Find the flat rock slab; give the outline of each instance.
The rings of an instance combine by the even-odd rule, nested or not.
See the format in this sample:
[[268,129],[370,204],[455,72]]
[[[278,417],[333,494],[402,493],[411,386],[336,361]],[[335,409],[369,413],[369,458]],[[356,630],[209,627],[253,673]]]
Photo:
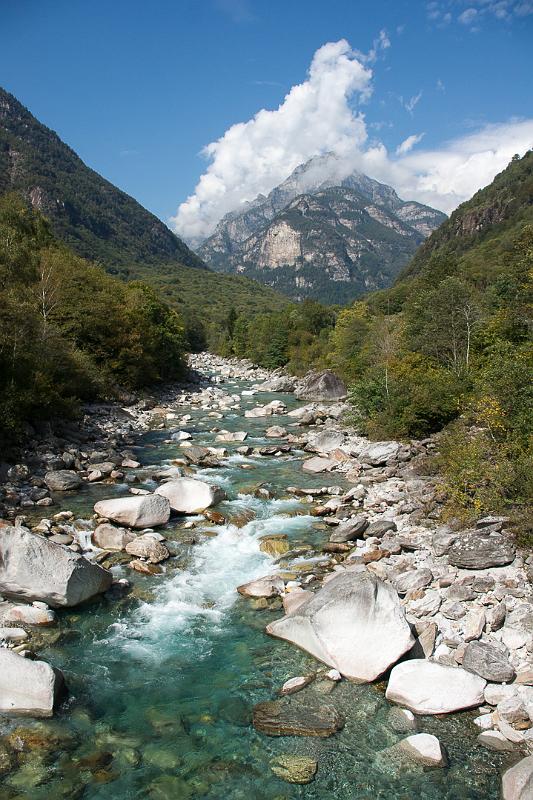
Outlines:
[[451,565],[465,569],[485,569],[504,566],[512,562],[515,557],[515,550],[509,538],[499,533],[493,532],[487,533],[482,529],[461,536],[452,544],[448,552],[448,560]]
[[386,692],[386,698],[407,708],[416,714],[425,714],[430,715],[447,713],[480,706],[484,701],[484,690],[486,683],[484,679],[463,669],[445,666],[421,659],[414,659],[396,665],[391,672]]
[[267,633],[293,643],[327,665],[336,669],[344,676],[358,683],[370,682],[380,676],[406,652],[414,645],[414,639],[395,590],[367,572],[353,573],[346,572],[333,577],[315,594],[290,614],[268,625],[266,629]]
[[297,701],[289,697],[274,701],[268,701],[257,704],[253,710],[253,724],[255,729],[270,736],[283,736],[290,735],[299,736],[328,737],[333,735],[342,729],[344,725],[344,719],[332,706],[313,699],[306,702],[302,700]]
[[46,718],[51,716],[64,688],[64,681],[62,673],[43,661],[32,661],[4,648],[0,648],[0,713],[11,714],[17,716],[25,716]]
[[302,469],[306,472],[316,474],[324,472],[328,472],[338,466],[338,462],[332,459],[319,456],[314,456],[303,462]]

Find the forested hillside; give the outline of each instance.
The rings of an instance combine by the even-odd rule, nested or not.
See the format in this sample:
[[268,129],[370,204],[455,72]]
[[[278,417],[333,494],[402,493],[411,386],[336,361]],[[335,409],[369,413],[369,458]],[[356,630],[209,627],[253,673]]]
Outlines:
[[17,441],[26,423],[75,413],[80,400],[116,396],[119,387],[131,389],[178,377],[182,374],[186,341],[182,320],[176,312],[160,299],[153,288],[140,282],[124,283],[108,275],[99,267],[84,260],[54,238],[49,225],[40,213],[29,208],[19,196],[12,194],[0,198],[0,407],[0,441],[4,447]]
[[517,509],[531,497],[533,457],[531,423],[533,416],[532,280],[533,276],[533,151],[513,160],[492,184],[461,205],[443,225],[430,236],[393,287],[373,294],[336,313],[336,322],[322,315],[322,322],[314,331],[306,321],[306,330],[296,335],[289,315],[270,322],[276,333],[265,352],[260,352],[261,327],[256,325],[244,347],[241,333],[246,321],[237,321],[233,350],[272,366],[287,363],[292,370],[312,362],[338,370],[350,385],[355,421],[362,430],[375,437],[422,437],[445,428],[441,441],[441,469],[455,509],[462,508],[466,515],[506,508],[510,504]]

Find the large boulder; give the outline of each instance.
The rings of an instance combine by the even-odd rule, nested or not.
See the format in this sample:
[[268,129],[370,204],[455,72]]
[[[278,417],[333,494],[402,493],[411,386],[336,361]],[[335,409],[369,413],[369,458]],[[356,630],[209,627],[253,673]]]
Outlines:
[[44,480],[49,490],[54,491],[65,491],[74,490],[80,487],[82,483],[80,476],[75,471],[69,470],[57,470],[55,471],[50,471],[45,474]]
[[127,543],[125,549],[127,553],[145,559],[151,563],[156,564],[169,558],[170,554],[168,550],[162,543],[158,541],[149,533],[144,536],[139,536]]
[[344,444],[345,436],[341,431],[326,430],[314,434],[309,438],[306,449],[314,452],[327,454],[339,448]]
[[343,380],[329,370],[326,370],[318,372],[314,371],[307,374],[300,382],[295,391],[295,395],[298,399],[312,401],[333,401],[342,400],[347,397],[347,390]]
[[458,667],[456,668],[442,665],[422,659],[414,659],[397,664],[391,672],[386,692],[387,699],[406,707],[414,713],[431,715],[447,713],[479,706],[484,702],[484,690],[486,683],[484,679]]
[[108,589],[112,581],[112,576],[110,572],[64,546],[53,542],[22,527],[7,527],[0,530],[0,594],[13,598],[31,601],[42,601],[53,607],[67,607],[74,606]]
[[159,493],[140,496],[130,496],[100,501],[95,504],[94,511],[100,516],[122,525],[132,528],[142,528],[158,526],[168,522],[170,515],[170,505],[168,499]]
[[283,592],[285,584],[282,578],[276,575],[272,575],[256,579],[237,587],[237,591],[243,596],[253,598],[271,598],[279,595]]
[[156,494],[167,499],[173,511],[183,514],[197,514],[225,499],[226,495],[221,488],[193,478],[180,478],[160,485],[156,490]]
[[533,755],[530,755],[505,771],[502,777],[502,796],[503,800],[530,800],[533,796]]
[[398,453],[402,447],[400,443],[393,441],[384,441],[386,442],[369,443],[361,452],[359,456],[359,460],[364,463],[368,463],[372,466],[381,466],[387,463],[388,460],[394,458]]
[[368,527],[368,519],[363,515],[357,515],[340,523],[331,535],[329,541],[335,543],[346,543],[355,539],[360,538]]
[[336,669],[344,676],[358,683],[373,681],[381,675],[414,645],[414,639],[395,590],[368,572],[354,573],[342,573],[330,580],[311,598],[302,604],[291,614],[268,625],[266,629],[269,634],[296,644],[327,665]]
[[0,713],[20,716],[43,717],[51,717],[64,689],[64,681],[62,673],[45,662],[27,659],[7,649],[0,648]]
[[482,529],[465,533],[452,544],[448,552],[449,563],[453,566],[466,569],[483,569],[504,566],[512,562],[515,557],[515,550],[509,538],[499,533]]
[[328,472],[338,466],[338,462],[332,459],[319,456],[314,456],[304,461],[302,465],[303,470],[310,473],[316,474],[324,472]]

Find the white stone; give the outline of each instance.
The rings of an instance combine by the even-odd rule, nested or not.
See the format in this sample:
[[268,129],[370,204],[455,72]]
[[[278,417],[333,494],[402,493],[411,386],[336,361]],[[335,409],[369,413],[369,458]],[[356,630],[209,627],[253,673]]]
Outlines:
[[43,661],[26,659],[8,650],[0,648],[0,713],[12,714],[18,716],[51,717],[56,703],[64,683],[62,673]]
[[295,693],[300,690],[304,688],[308,685],[314,680],[314,676],[300,676],[289,679],[285,682],[282,687],[279,693],[282,695],[286,695]]
[[441,714],[479,706],[485,701],[483,693],[486,683],[484,679],[461,668],[450,667],[420,659],[415,659],[398,664],[391,672],[386,693],[387,699],[404,706],[418,714]]
[[427,767],[441,767],[447,765],[447,759],[444,751],[437,737],[426,733],[417,733],[409,736],[399,742],[398,747],[410,760]]
[[533,796],[533,754],[520,761],[515,765],[504,772],[502,779],[502,800],[530,800]]
[[284,589],[284,583],[283,579],[276,575],[270,575],[254,580],[237,587],[237,591],[243,596],[255,598],[270,598],[281,594]]
[[143,528],[166,524],[170,516],[170,505],[167,498],[162,497],[157,493],[144,496],[129,496],[100,501],[95,504],[94,511],[100,516],[131,528]]
[[337,574],[311,598],[290,614],[268,625],[266,629],[269,634],[296,644],[327,665],[336,669],[344,676],[358,683],[365,683],[376,679],[413,646],[414,640],[395,590],[367,572],[352,573],[345,572]]
[[315,473],[328,472],[338,466],[338,462],[334,460],[319,456],[315,456],[304,461],[302,467],[305,472]]
[[179,478],[167,482],[159,486],[156,490],[156,494],[167,499],[173,511],[183,514],[194,514],[199,513],[225,499],[225,494],[221,488],[193,478]]
[[21,628],[11,627],[0,627],[0,640],[15,642],[21,642],[25,641],[29,638],[29,634],[25,630]]

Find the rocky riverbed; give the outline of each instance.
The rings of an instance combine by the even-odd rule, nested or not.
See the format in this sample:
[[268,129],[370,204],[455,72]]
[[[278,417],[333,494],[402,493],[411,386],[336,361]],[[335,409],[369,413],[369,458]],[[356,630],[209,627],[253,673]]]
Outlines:
[[517,552],[503,517],[487,517],[467,531],[441,522],[442,490],[425,465],[438,444],[433,438],[420,442],[368,442],[346,424],[345,388],[330,372],[300,379],[203,354],[191,357],[191,382],[134,404],[88,407],[82,424],[31,439],[19,463],[5,466],[0,527],[0,714],[0,770],[4,776],[3,797],[105,797],[192,797],[235,797],[299,797],[303,783],[307,797],[394,797],[526,799],[533,788],[533,601],[531,556]]

